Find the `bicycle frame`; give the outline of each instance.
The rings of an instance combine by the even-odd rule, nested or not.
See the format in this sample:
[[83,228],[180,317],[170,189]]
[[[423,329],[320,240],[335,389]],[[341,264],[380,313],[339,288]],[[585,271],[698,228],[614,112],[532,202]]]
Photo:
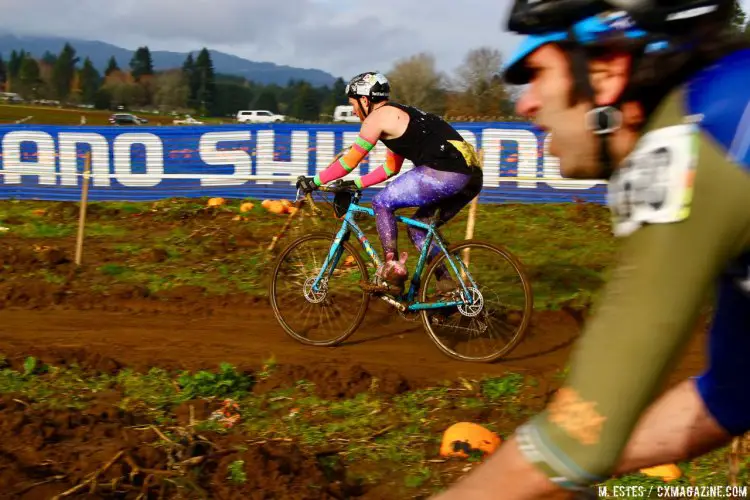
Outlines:
[[[463,305],[466,301],[442,301],[431,303],[413,302],[420,286],[420,277],[427,260],[428,253],[433,241],[446,256],[447,261],[458,278],[465,297],[472,297],[467,287],[479,288],[471,276],[462,259],[455,259],[459,262],[462,274],[459,270],[454,260],[447,250],[436,228],[436,223],[427,224],[408,217],[395,215],[397,222],[413,227],[425,230],[427,234],[408,292],[397,298],[404,300],[408,303],[407,310],[414,311],[429,309],[436,309]],[[353,198],[343,219],[342,225],[335,237],[320,271],[311,288],[317,291],[321,281],[330,277],[336,267],[344,249],[343,242],[347,241],[351,233],[354,232],[363,249],[378,267],[382,265],[382,261],[364,233],[358,225],[355,220],[357,214],[364,214],[374,217],[374,210],[358,205],[362,193],[358,191],[353,194]],[[464,280],[463,275],[469,282],[468,286]]]

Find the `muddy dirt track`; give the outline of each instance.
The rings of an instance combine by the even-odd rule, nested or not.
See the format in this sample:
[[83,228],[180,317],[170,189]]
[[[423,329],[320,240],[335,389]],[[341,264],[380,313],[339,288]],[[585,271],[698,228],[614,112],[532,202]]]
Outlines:
[[[42,354],[59,350],[83,350],[90,354],[103,356],[140,370],[152,366],[192,369],[214,369],[221,361],[255,369],[272,356],[279,364],[312,367],[346,367],[357,365],[378,372],[394,372],[410,380],[428,383],[465,376],[498,375],[510,370],[546,379],[564,367],[573,344],[580,331],[579,323],[567,312],[536,312],[525,340],[506,359],[492,364],[478,364],[454,361],[441,354],[422,329],[421,321],[406,321],[382,303],[373,302],[364,323],[346,343],[334,348],[305,347],[285,335],[264,300],[246,309],[220,309],[195,317],[185,313],[117,312],[44,309],[40,310],[0,310],[0,345],[6,353]],[[699,372],[703,365],[702,332],[701,328],[688,348],[678,370],[673,375],[674,380]]]

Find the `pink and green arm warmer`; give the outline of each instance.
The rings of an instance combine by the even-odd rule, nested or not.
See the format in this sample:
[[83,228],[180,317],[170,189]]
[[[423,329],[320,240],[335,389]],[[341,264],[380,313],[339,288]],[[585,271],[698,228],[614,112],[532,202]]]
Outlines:
[[[348,152],[314,177],[315,184],[319,186],[341,178],[350,173],[364,158],[373,148],[379,138],[365,138],[360,134]],[[386,156],[385,164],[378,167],[365,175],[355,179],[356,186],[363,188],[382,182],[399,172],[403,163],[404,158],[388,150]]]
[[360,134],[348,152],[314,177],[314,181],[316,185],[326,184],[343,177],[352,171],[373,148],[378,139],[377,137],[371,138],[365,138]]
[[393,176],[399,172],[404,162],[404,157],[401,156],[394,153],[391,150],[387,150],[386,159],[384,164],[371,171],[367,174],[356,179],[355,182],[359,188],[365,188],[382,182]]

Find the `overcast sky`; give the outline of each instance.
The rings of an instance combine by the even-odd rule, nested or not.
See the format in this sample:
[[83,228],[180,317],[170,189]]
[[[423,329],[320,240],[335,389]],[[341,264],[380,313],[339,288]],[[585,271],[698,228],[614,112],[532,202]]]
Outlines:
[[[317,68],[345,78],[366,70],[388,71],[398,59],[424,50],[433,53],[441,70],[451,73],[460,63],[468,50],[487,45],[506,53],[514,48],[520,38],[503,31],[510,0],[382,0],[371,1],[351,0],[0,0],[0,30],[20,34],[51,35],[103,41],[131,49],[147,44],[151,50],[189,51],[199,49],[204,46],[250,59],[307,68]],[[747,7],[750,0],[741,0]]]

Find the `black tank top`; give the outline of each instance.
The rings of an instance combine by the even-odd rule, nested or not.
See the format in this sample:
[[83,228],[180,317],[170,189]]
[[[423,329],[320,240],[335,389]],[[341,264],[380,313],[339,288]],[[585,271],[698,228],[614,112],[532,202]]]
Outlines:
[[398,138],[386,140],[380,139],[391,151],[413,162],[415,166],[427,166],[437,170],[468,173],[480,165],[475,151],[452,126],[441,118],[413,107],[394,103],[386,104],[395,107],[407,113],[410,118],[406,131]]

